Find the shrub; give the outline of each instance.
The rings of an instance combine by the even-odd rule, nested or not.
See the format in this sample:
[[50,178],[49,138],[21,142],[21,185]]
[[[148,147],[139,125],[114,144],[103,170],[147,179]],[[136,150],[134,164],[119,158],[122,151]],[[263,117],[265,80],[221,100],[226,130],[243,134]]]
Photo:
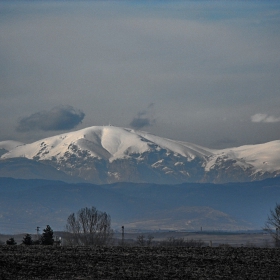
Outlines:
[[43,233],[41,237],[41,244],[44,245],[53,245],[54,241],[53,236],[53,231],[49,225],[48,226],[47,224],[46,229],[43,230]]
[[9,245],[16,245],[17,244],[12,236],[11,238],[6,241],[6,244]]
[[22,244],[27,245],[33,245],[33,241],[31,235],[30,234],[26,234],[22,241]]

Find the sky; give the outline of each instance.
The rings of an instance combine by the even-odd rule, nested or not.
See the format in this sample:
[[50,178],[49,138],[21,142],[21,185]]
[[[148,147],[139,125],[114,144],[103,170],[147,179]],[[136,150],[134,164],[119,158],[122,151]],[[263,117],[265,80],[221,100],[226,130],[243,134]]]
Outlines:
[[0,141],[13,140],[29,143],[47,137],[92,126],[112,125],[146,131],[159,136],[192,143],[216,149],[280,140],[280,1],[105,1],[0,1]]

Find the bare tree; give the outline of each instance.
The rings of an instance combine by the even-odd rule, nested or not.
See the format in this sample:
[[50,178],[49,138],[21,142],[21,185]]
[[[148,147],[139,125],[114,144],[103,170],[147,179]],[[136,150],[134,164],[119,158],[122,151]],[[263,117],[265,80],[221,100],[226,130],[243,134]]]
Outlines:
[[152,240],[155,238],[151,235],[148,235],[146,240],[145,236],[142,234],[141,234],[137,236],[136,243],[140,246],[151,246],[152,244]]
[[277,247],[280,247],[280,208],[280,204],[276,203],[274,210],[270,210],[270,214],[268,216],[267,220],[265,224],[264,230],[268,232],[272,237],[275,243],[276,248]]
[[67,219],[66,230],[68,233],[66,240],[69,245],[108,245],[112,239],[113,236],[113,232],[111,228],[111,219],[109,215],[105,212],[98,211],[95,207],[87,208],[87,207],[79,210],[76,214],[72,213]]
[[136,241],[139,246],[145,246],[146,241],[145,240],[145,236],[142,234],[141,234],[137,236],[137,240]]
[[151,246],[152,245],[152,241],[154,238],[154,236],[150,235],[148,235],[146,243],[147,243],[147,246]]
[[172,236],[173,237],[169,237],[164,241],[160,242],[161,247],[162,246],[171,247],[200,247],[204,246],[204,242],[200,240],[196,240],[190,239],[191,240],[186,240],[183,238],[175,238]]

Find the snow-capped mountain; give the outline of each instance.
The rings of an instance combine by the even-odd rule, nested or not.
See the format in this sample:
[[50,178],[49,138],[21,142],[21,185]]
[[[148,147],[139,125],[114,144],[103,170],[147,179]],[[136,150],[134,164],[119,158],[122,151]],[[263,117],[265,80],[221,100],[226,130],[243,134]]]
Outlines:
[[54,168],[65,173],[73,178],[95,183],[109,183],[121,181],[134,182],[168,183],[189,182],[216,182],[239,181],[248,181],[272,177],[280,175],[280,141],[275,141],[263,144],[238,147],[229,149],[217,150],[210,149],[193,144],[159,137],[145,132],[111,126],[95,126],[72,132],[66,133],[40,140],[30,144],[23,144],[19,142],[9,141],[0,142],[0,147],[6,151],[1,157],[2,164],[9,159],[24,158],[50,165]]

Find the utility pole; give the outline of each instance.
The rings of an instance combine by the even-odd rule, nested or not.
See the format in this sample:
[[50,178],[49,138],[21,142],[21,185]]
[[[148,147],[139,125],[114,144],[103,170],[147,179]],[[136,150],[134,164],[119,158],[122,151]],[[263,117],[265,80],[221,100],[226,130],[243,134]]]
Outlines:
[[122,245],[124,245],[124,226],[122,226]]
[[39,228],[41,228],[37,226],[36,230],[37,232],[37,240],[39,240]]

